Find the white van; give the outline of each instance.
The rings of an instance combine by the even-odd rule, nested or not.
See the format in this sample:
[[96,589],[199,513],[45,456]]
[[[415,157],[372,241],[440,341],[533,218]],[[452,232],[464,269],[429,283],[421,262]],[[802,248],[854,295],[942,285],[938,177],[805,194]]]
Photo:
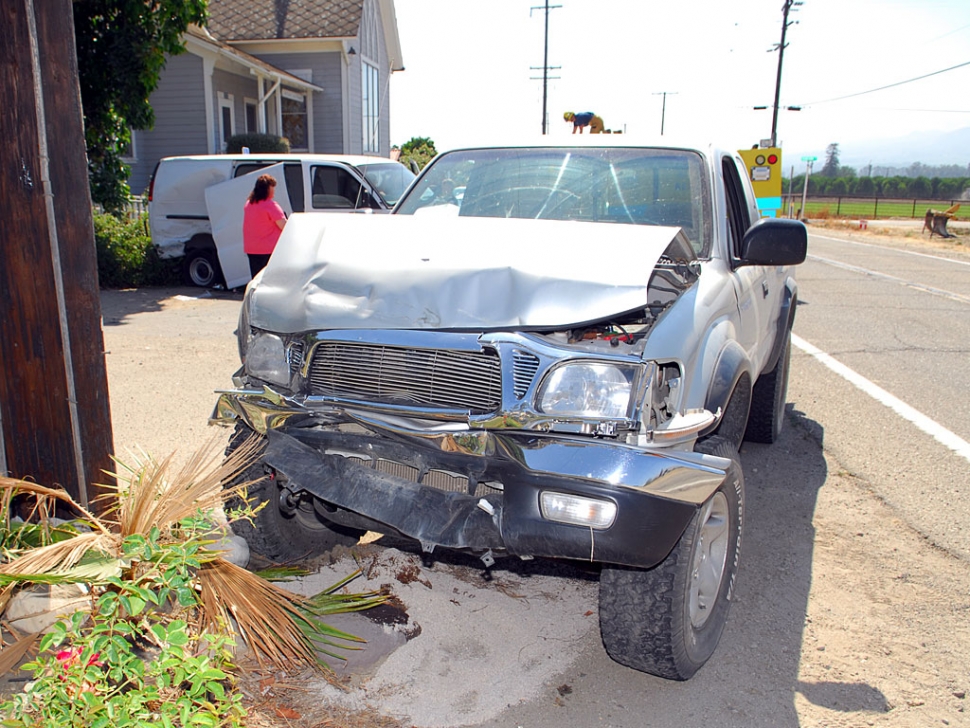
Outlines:
[[228,289],[244,285],[250,280],[248,260],[242,246],[243,206],[259,174],[270,173],[277,181],[275,199],[286,212],[370,213],[390,211],[415,176],[402,164],[385,157],[297,154],[251,154],[247,155],[209,155],[170,157],[160,160],[152,176],[149,188],[149,222],[152,239],[162,258],[184,257],[183,276],[185,284],[206,287],[224,284]]

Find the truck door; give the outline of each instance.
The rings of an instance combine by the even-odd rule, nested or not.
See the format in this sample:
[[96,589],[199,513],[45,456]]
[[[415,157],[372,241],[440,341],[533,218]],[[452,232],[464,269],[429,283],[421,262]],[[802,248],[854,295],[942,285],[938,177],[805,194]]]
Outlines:
[[725,156],[723,160],[722,171],[728,210],[728,230],[730,241],[734,283],[737,291],[741,326],[740,340],[747,351],[758,375],[769,357],[774,341],[774,333],[777,329],[784,291],[784,269],[780,267],[752,266],[736,266],[740,256],[743,235],[759,216],[757,205],[748,177],[740,160]]
[[738,267],[734,264],[739,260],[743,236],[752,223],[750,207],[747,203],[745,192],[736,164],[732,158],[725,156],[722,160],[721,168],[727,217],[728,251],[733,270],[732,279],[738,302],[740,322],[739,341],[756,367],[760,365],[764,356],[758,351],[759,339],[766,338],[759,334],[767,323],[761,320],[765,309],[762,299],[770,295],[763,266],[746,266]]
[[243,208],[258,176],[262,174],[271,174],[277,181],[275,199],[289,217],[293,211],[289,198],[283,164],[275,164],[209,187],[205,189],[205,199],[221,269],[228,289],[244,285],[251,279],[248,259],[243,249]]

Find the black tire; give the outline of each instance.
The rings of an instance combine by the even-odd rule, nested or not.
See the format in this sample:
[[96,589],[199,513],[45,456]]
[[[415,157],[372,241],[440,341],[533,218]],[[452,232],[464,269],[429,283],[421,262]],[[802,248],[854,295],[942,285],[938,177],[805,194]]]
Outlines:
[[183,282],[187,285],[208,288],[223,282],[223,276],[216,252],[207,248],[189,250],[185,255],[183,265]]
[[713,654],[728,618],[739,562],[744,497],[742,473],[736,450],[730,442],[722,438],[713,437],[697,445],[698,450],[730,459],[732,463],[724,483],[698,511],[675,547],[661,564],[649,570],[615,566],[603,566],[600,582],[600,626],[603,643],[609,655],[620,664],[667,679],[688,680]]
[[[245,539],[253,552],[274,563],[288,563],[312,558],[321,555],[338,546],[353,546],[363,532],[334,524],[321,516],[312,496],[305,494],[286,508],[281,507],[284,488],[259,458],[235,482],[255,481],[248,488],[248,501],[254,509],[265,503],[251,523],[245,519],[232,523],[233,532]],[[227,455],[254,434],[244,425],[237,425],[227,450]]]
[[748,422],[744,437],[747,441],[770,444],[778,440],[782,431],[785,414],[791,355],[791,333],[788,329],[783,350],[773,369],[759,377],[753,389]]

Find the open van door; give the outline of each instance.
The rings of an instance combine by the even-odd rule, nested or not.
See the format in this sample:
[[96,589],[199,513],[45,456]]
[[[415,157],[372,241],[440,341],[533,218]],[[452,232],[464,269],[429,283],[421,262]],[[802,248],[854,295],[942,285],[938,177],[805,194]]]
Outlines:
[[243,248],[243,230],[244,206],[259,176],[263,174],[271,174],[277,180],[275,200],[289,217],[292,213],[284,173],[283,163],[260,169],[225,182],[210,186],[205,189],[205,199],[214,240],[227,290],[247,284],[251,279],[249,262]]

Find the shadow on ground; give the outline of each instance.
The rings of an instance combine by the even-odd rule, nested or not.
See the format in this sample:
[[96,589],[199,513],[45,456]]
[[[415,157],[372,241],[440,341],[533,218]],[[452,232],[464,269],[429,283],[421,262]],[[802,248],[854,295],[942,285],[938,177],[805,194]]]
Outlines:
[[204,298],[242,301],[242,290],[230,291],[192,287],[165,287],[110,290],[102,290],[100,296],[103,325],[108,326],[124,325],[129,317],[140,314],[158,312],[165,308],[166,302],[179,296],[190,298]]

